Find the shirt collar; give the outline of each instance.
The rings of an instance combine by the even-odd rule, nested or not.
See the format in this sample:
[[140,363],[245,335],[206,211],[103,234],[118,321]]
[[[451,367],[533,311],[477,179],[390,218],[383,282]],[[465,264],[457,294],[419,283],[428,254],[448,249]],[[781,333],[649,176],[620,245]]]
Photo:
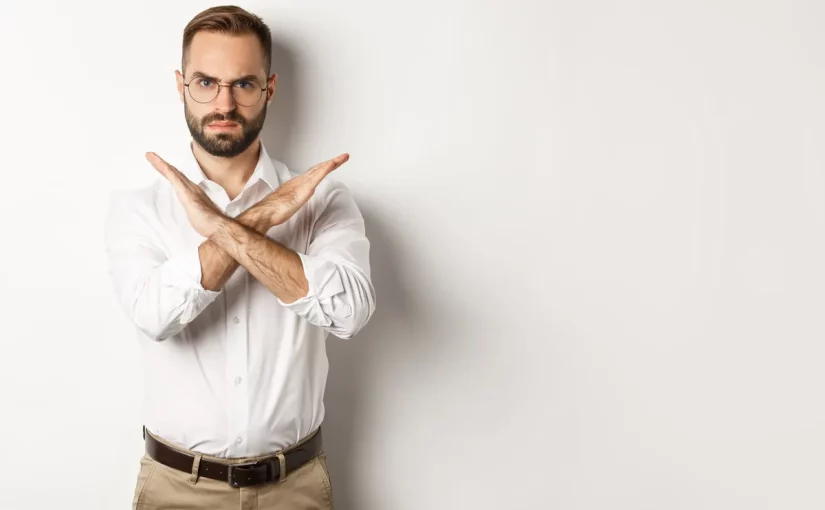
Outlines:
[[259,159],[255,169],[248,182],[248,185],[252,185],[259,179],[263,181],[273,191],[280,186],[280,181],[272,159],[269,155],[262,141],[261,140]]
[[[247,182],[245,188],[255,184],[258,180],[262,180],[273,191],[280,186],[280,182],[276,168],[262,141],[261,141],[258,161],[254,170]],[[192,144],[195,142],[190,142],[184,161],[179,170],[190,180],[199,186],[208,180],[196,159],[192,150]]]

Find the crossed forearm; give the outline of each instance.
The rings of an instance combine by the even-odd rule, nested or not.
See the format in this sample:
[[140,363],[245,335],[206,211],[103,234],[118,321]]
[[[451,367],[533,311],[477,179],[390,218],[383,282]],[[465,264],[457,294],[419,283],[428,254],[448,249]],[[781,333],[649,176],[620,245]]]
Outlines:
[[335,158],[319,164],[300,175],[288,180],[260,202],[234,219],[228,218],[218,209],[205,192],[177,169],[166,162],[156,154],[150,152],[145,155],[149,161],[174,187],[192,226],[197,232],[210,239],[199,246],[198,252],[201,269],[201,286],[207,290],[216,291],[224,286],[240,264],[284,303],[291,303],[307,295],[309,290],[300,255],[265,236],[269,228],[286,221],[307,202],[322,179],[349,159],[349,155],[345,153]]
[[[220,250],[220,262],[215,263],[216,275],[220,273],[221,266],[226,265],[222,272],[234,271],[239,263],[257,280],[265,286],[282,301],[287,304],[307,295],[309,289],[301,260],[296,252],[268,238],[259,231],[241,222],[223,217],[218,219],[219,225],[209,242],[214,243],[214,248],[201,248],[209,250]],[[235,266],[229,271],[230,263],[224,261],[225,256],[234,262]]]
[[[211,239],[202,243],[199,247],[199,255],[201,266],[201,284],[206,290],[216,291],[222,288],[239,266],[238,262]],[[259,209],[254,206],[238,216],[235,221],[261,234],[265,234],[271,226]]]
[[271,226],[285,222],[307,202],[322,179],[349,159],[349,155],[345,153],[335,158],[319,164],[304,173],[285,182],[260,202],[240,215],[237,220],[228,218],[221,213],[205,192],[177,169],[166,162],[156,154],[150,152],[145,155],[150,163],[173,185],[193,228],[210,240],[199,245],[198,253],[201,269],[201,285],[206,289],[215,291],[223,287],[239,265],[243,266],[259,281],[285,303],[291,303],[308,294],[308,286],[300,256],[293,251],[269,239],[264,235]]

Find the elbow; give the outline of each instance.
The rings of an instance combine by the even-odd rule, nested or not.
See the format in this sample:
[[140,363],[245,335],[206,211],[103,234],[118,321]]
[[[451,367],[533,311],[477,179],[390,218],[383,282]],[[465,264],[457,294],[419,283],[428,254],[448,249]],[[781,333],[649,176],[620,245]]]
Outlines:
[[185,326],[172,317],[163,317],[148,310],[141,310],[139,306],[135,306],[132,311],[132,321],[138,330],[146,337],[156,342],[161,342],[181,331]]
[[143,334],[145,336],[155,342],[159,342],[163,341],[177,333],[173,327],[164,327],[159,324],[148,324],[138,320],[134,321],[136,326]]
[[160,296],[138,294],[138,297],[134,299],[129,310],[132,321],[139,331],[148,338],[156,342],[161,342],[177,334],[185,328],[195,315],[191,311],[192,306],[191,301],[175,296],[175,300],[167,299],[162,300]]
[[326,324],[322,324],[323,329],[337,337],[344,340],[349,340],[356,336],[366,324],[368,320],[356,313],[353,313],[345,318],[339,318],[327,316]]
[[339,338],[346,340],[351,339],[357,335],[369,321],[375,310],[375,290],[368,278],[361,275],[342,271],[345,279],[337,278],[333,280],[334,285],[328,284],[320,294],[313,294],[311,289],[309,296],[290,303],[280,303],[287,307],[309,323]]
[[367,325],[374,313],[375,309],[375,301],[374,290],[370,289],[369,296],[362,301],[362,306],[358,306],[354,307],[353,312],[350,316],[343,320],[333,322],[334,326],[328,330],[337,337],[346,340],[352,339]]
[[[146,337],[156,342],[161,342],[181,332],[214,298],[218,293],[199,292],[195,289],[184,289],[160,282],[149,275],[136,283],[133,290],[122,302],[123,307],[134,326]],[[207,294],[203,298],[200,294]]]
[[355,335],[355,333],[345,332],[341,332],[331,331],[333,330],[329,331],[334,335],[340,339],[344,340],[348,340],[352,339]]
[[327,329],[330,333],[343,340],[350,340],[358,334],[362,327],[358,327],[348,324],[337,327],[331,327]]
[[157,333],[156,333],[148,337],[151,339],[156,342],[161,342],[174,335],[174,333],[164,331]]

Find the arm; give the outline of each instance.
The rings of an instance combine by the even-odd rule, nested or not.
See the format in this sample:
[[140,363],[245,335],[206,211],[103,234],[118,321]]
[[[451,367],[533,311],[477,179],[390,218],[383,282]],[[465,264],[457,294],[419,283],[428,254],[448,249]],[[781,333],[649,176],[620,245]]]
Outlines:
[[[238,262],[212,240],[207,240],[199,246],[199,256],[202,274],[201,283],[204,288],[214,291],[222,288],[239,266]],[[264,213],[264,207],[254,206],[245,211],[236,218],[237,224],[246,228],[252,233],[265,234],[272,226]]]
[[[187,179],[183,174],[153,153],[147,153],[147,159],[172,184],[193,228],[201,235],[208,238],[257,278],[277,296],[280,302],[311,323],[324,328],[342,338],[350,338],[367,322],[374,309],[374,290],[369,280],[368,243],[364,234],[363,219],[345,187],[339,185],[323,198],[313,229],[317,233],[310,245],[311,256],[300,255],[221,213],[200,188]],[[284,223],[308,201],[321,181],[330,173],[348,160],[348,153],[318,165],[283,184],[258,204],[272,226]]]
[[215,233],[211,239],[217,247],[239,264],[280,299],[291,302],[306,295],[308,291],[308,283],[304,275],[301,259],[294,251],[260,234],[229,218],[221,218]]
[[[152,241],[155,237],[140,210],[142,204],[129,195],[113,194],[110,199],[105,225],[105,240],[110,277],[120,306],[127,316],[145,335],[157,341],[163,340],[181,331],[215,300],[224,284],[239,265],[212,241],[207,241],[179,256],[170,258]],[[262,207],[253,206],[236,218],[241,224],[260,232],[266,232],[270,224]]]
[[279,303],[314,325],[321,327],[343,339],[353,338],[366,324],[375,310],[375,291],[370,279],[369,242],[366,237],[363,219],[349,191],[342,183],[331,183],[323,197],[315,205],[318,211],[314,222],[312,238],[306,254],[299,254],[229,219],[222,220],[212,239],[279,298]]
[[179,332],[213,302],[220,293],[206,289],[200,284],[201,270],[198,247],[193,246],[183,254],[171,258],[159,247],[155,236],[140,209],[144,204],[129,195],[112,194],[105,224],[105,240],[108,263],[108,270],[120,307],[137,328],[150,338],[157,341],[162,340]]

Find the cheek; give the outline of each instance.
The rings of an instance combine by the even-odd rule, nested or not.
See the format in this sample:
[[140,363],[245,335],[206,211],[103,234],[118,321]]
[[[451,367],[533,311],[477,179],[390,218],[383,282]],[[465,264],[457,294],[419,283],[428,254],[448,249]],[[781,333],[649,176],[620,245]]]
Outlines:
[[244,117],[246,118],[248,123],[253,123],[259,120],[261,116],[265,114],[267,103],[262,100],[262,105],[256,108],[248,109],[250,111],[243,112]]
[[187,102],[187,107],[190,117],[194,118],[199,124],[200,124],[205,116],[212,113],[212,109],[203,106],[198,104],[191,104],[191,102]]
[[259,111],[253,109],[247,108],[242,108],[238,107],[240,108],[236,108],[236,113],[244,118],[244,122],[247,126],[253,123],[259,113]]

